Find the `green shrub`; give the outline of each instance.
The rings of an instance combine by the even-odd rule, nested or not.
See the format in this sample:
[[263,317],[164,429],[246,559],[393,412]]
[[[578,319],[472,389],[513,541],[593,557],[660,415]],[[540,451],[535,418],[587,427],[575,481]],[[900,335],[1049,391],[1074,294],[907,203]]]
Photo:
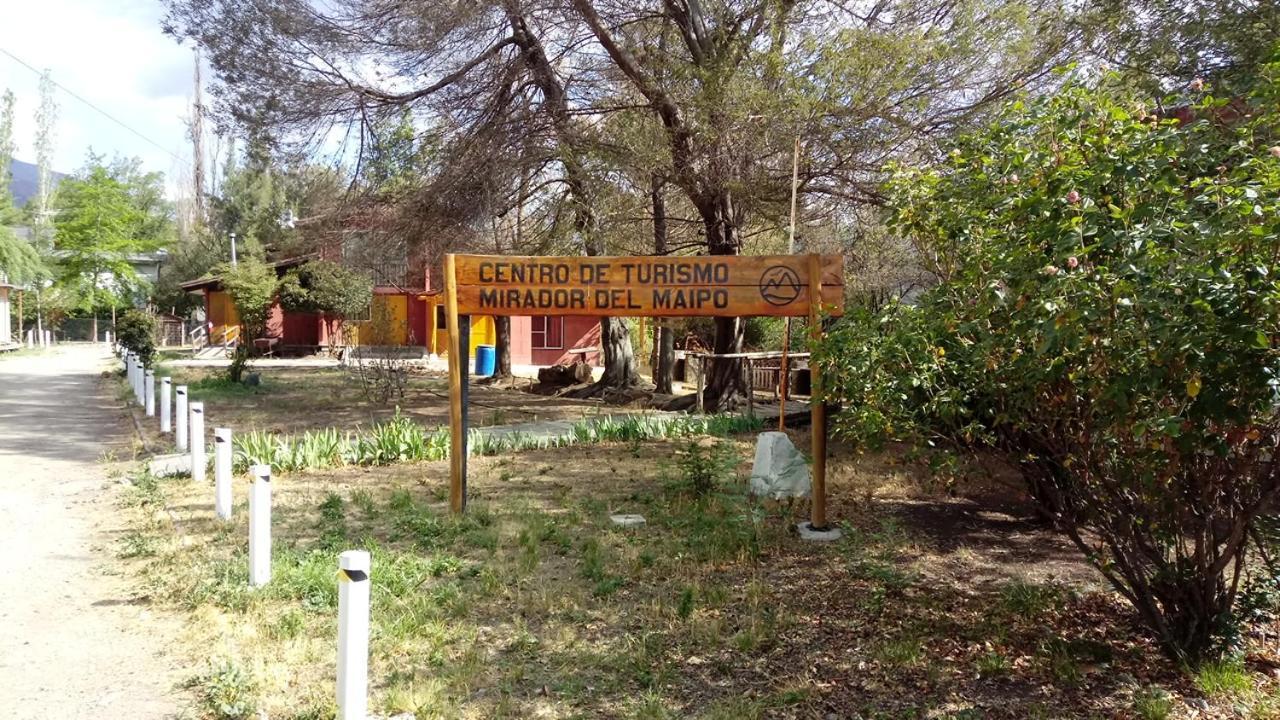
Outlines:
[[248,672],[230,660],[224,660],[216,663],[212,663],[206,672],[188,682],[188,686],[195,690],[200,707],[205,717],[214,720],[242,720],[256,716],[257,706],[257,683]]
[[357,317],[369,307],[373,294],[373,282],[368,276],[333,262],[324,260],[311,260],[287,272],[280,282],[279,298],[283,308],[290,311],[322,313],[338,318]]
[[1185,123],[1156,118],[1112,91],[1068,85],[1053,96],[1011,104],[991,127],[962,139],[939,168],[898,170],[891,186],[893,224],[930,258],[940,282],[909,307],[894,307],[876,316],[852,313],[818,347],[815,361],[826,370],[828,399],[844,406],[834,421],[838,434],[872,445],[892,438],[951,448],[980,446],[1002,454],[1021,471],[1030,495],[1137,611],[1170,656],[1195,659],[1211,651],[1222,628],[1228,628],[1252,525],[1280,486],[1280,469],[1269,460],[1280,439],[1280,355],[1274,346],[1280,327],[1280,153],[1276,146],[1280,66],[1274,66],[1247,113],[1207,96],[1187,111],[1203,119]]
[[115,326],[116,340],[122,347],[138,355],[145,367],[151,367],[155,353],[155,341],[156,325],[155,318],[150,314],[144,311],[135,309],[128,309],[117,318]]

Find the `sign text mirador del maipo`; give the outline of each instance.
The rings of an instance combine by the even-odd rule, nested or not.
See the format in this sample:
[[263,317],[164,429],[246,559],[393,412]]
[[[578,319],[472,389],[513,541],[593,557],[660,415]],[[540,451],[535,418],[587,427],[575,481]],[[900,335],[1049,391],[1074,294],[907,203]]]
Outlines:
[[[590,315],[670,317],[681,316],[804,316],[811,312],[810,256],[726,256],[674,257],[650,256],[588,257],[525,257],[457,255],[455,261],[459,313],[485,315]],[[844,288],[842,258],[837,255],[817,256],[822,312],[829,315],[842,315]]]

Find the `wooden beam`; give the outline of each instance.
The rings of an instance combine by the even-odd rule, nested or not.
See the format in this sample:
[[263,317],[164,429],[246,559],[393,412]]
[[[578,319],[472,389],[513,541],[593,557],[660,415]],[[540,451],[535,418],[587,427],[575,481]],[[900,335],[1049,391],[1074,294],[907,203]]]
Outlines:
[[448,353],[451,442],[450,461],[450,508],[453,513],[462,513],[465,507],[464,487],[465,459],[465,430],[463,416],[462,353],[457,296],[457,286],[455,270],[455,255],[447,254],[445,258],[446,292],[446,313],[448,332]]
[[[508,256],[456,255],[457,283],[459,287],[525,285],[548,287],[675,287],[707,285],[759,287],[763,278],[804,284],[809,276],[807,256],[622,256],[600,257],[568,256]],[[843,259],[842,255],[819,255],[823,286],[844,287]]]
[[[817,366],[810,363],[811,389],[810,395],[811,415],[812,468],[813,474],[812,482],[811,527],[816,530],[822,530],[827,528],[826,507],[826,461],[827,447],[825,402],[823,397],[820,372]],[[809,317],[811,348],[821,341],[822,332],[819,305],[815,304],[810,307]],[[808,255],[810,279],[821,284],[821,269],[819,255]]]
[[[560,315],[628,317],[735,317],[806,316],[810,310],[810,289],[804,285],[792,287],[782,294],[774,294],[756,285],[694,285],[678,287],[664,287],[636,285],[603,287],[519,285],[459,285],[457,291],[460,314],[527,316]],[[820,301],[829,315],[843,314],[843,287],[824,286]]]

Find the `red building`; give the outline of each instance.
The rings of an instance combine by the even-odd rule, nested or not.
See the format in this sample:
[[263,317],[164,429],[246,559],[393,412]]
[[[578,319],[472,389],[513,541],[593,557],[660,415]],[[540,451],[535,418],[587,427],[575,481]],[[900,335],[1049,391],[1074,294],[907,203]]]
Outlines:
[[[317,313],[287,311],[277,302],[273,305],[263,337],[250,339],[279,353],[308,353],[331,347],[362,346],[423,346],[429,354],[446,354],[447,334],[442,283],[432,283],[433,273],[428,269],[411,274],[409,258],[371,264],[351,262],[354,253],[344,240],[341,253],[325,252],[273,262],[278,276],[314,258],[332,259],[372,275],[375,284],[373,300],[364,318],[339,321]],[[601,364],[598,318],[579,316],[511,317],[511,362],[515,365],[547,366],[580,359],[597,366]],[[205,277],[181,284],[185,291],[203,295],[210,345],[234,344],[241,341],[239,319],[232,302],[217,277]],[[473,316],[471,337],[472,355],[476,346],[497,343],[493,317]]]

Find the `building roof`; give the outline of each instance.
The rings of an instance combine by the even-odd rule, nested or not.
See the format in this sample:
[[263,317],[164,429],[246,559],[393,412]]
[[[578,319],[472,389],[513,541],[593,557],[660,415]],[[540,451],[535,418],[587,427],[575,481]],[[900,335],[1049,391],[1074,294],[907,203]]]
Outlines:
[[[180,283],[179,287],[188,292],[216,291],[221,288],[221,278],[217,276],[206,276]],[[268,264],[276,271],[278,275],[291,268],[299,266],[308,261],[317,257],[316,252],[305,255],[282,259]]]

